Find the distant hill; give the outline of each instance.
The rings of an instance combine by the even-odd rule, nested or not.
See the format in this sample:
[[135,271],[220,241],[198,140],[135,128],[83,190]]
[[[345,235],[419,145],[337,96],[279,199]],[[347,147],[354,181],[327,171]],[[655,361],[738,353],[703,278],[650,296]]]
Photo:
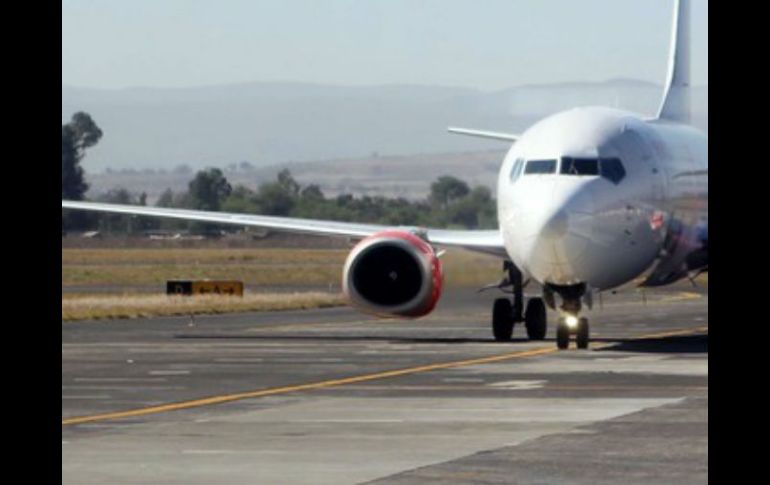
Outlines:
[[[520,131],[541,117],[576,105],[609,105],[649,114],[656,110],[662,89],[654,84],[631,80],[614,80],[601,83],[578,83],[522,86],[495,92],[486,92],[466,88],[396,85],[355,87],[289,83],[258,83],[178,89],[142,88],[103,90],[62,86],[62,121],[66,122],[75,111],[89,111],[106,135],[88,154],[83,164],[90,175],[110,169],[170,169],[183,163],[197,169],[204,166],[225,166],[245,160],[258,167],[289,162],[338,159],[360,159],[376,154],[380,157],[425,154],[488,151],[504,145],[446,134],[445,126],[452,125],[504,131]],[[707,130],[708,87],[694,88],[696,124]]]

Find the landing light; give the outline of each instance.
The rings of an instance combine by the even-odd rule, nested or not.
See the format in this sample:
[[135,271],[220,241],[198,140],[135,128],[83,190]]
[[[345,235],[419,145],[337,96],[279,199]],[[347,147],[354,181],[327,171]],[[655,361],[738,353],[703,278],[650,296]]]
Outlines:
[[572,315],[567,315],[565,318],[565,322],[568,327],[572,329],[573,329],[577,328],[579,321],[579,320],[576,316]]

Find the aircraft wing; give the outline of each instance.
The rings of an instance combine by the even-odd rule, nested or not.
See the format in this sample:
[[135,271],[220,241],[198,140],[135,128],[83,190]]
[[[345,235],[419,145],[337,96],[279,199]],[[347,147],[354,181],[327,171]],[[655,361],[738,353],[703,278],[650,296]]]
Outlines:
[[514,134],[472,129],[454,127],[450,127],[446,130],[452,134],[456,134],[481,138],[497,140],[499,141],[516,142],[520,137],[520,135]]
[[418,233],[436,246],[449,247],[457,247],[507,258],[500,232],[496,230],[460,230],[428,229],[416,227],[399,227],[371,224],[365,224],[270,216],[151,207],[62,200],[62,209],[71,209],[140,216],[165,218],[249,227],[260,227],[280,231],[329,236],[337,236],[353,238],[363,238],[388,229],[399,229]]

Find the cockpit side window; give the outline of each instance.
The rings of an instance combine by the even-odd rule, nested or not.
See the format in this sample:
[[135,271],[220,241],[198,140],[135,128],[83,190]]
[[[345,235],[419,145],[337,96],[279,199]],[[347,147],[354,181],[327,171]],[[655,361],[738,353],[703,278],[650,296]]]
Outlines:
[[562,160],[560,174],[571,175],[596,176],[599,175],[599,160],[594,158],[581,158],[563,157]]
[[615,184],[619,184],[626,175],[625,169],[620,159],[616,158],[603,158],[601,161],[601,176],[609,180]]
[[522,159],[517,159],[512,169],[510,179],[511,182],[515,182],[519,177],[521,174],[522,167],[524,166],[524,160]]
[[526,167],[524,171],[525,175],[534,174],[552,174],[556,172],[557,160],[531,160],[526,163]]

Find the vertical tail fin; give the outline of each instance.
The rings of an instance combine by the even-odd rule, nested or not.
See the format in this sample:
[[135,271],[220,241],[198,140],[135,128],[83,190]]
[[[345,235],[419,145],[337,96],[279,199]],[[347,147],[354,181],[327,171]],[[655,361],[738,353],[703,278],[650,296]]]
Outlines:
[[686,123],[690,123],[690,0],[675,0],[675,8],[673,22],[673,27],[665,92],[657,118]]

